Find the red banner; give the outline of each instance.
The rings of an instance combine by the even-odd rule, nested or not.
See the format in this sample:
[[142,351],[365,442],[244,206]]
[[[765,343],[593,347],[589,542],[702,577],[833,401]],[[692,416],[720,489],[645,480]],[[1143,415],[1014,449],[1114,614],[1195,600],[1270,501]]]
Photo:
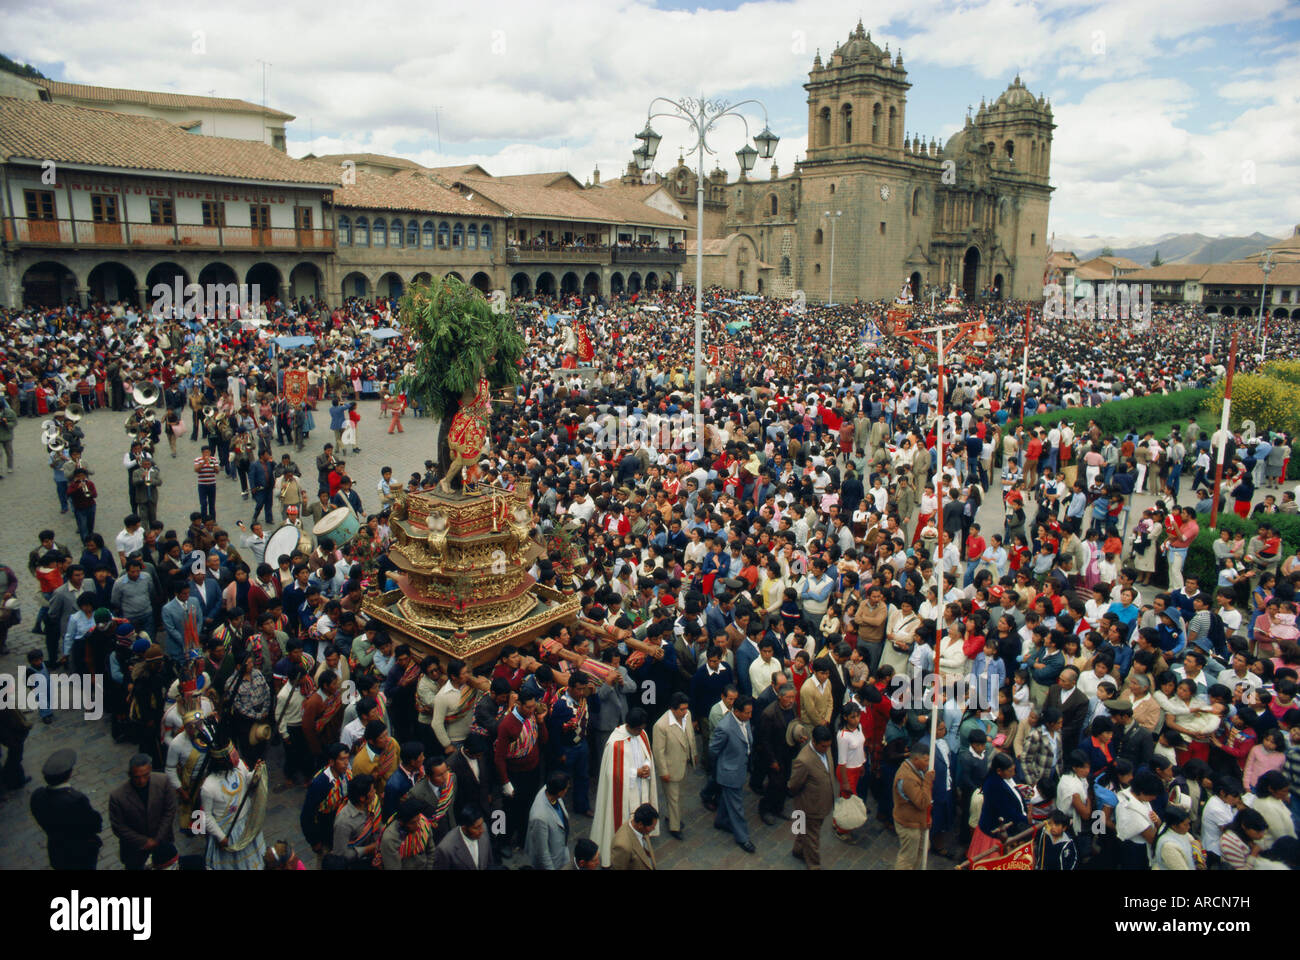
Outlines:
[[715,344],[710,346],[708,356],[707,363],[710,365],[719,365],[719,347]]
[[579,359],[583,362],[590,362],[594,356],[594,350],[590,335],[586,326],[579,327],[578,336],[578,353]]
[[981,859],[971,864],[970,870],[1033,870],[1034,864],[1033,844],[1031,840],[1014,849],[999,856],[989,856]]
[[307,400],[308,380],[307,372],[302,370],[285,371],[284,378],[284,394],[292,405],[302,405]]

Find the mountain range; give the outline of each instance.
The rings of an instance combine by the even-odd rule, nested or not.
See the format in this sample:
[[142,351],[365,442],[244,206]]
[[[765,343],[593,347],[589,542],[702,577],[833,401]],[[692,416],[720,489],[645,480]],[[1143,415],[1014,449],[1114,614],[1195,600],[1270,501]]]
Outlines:
[[1053,250],[1072,250],[1081,262],[1097,257],[1108,245],[1115,256],[1125,257],[1145,267],[1150,264],[1158,251],[1161,262],[1201,264],[1233,261],[1256,253],[1278,240],[1258,232],[1248,236],[1212,237],[1197,233],[1166,234],[1149,241],[1138,239],[1111,239],[1095,236],[1072,237],[1058,234],[1053,237]]

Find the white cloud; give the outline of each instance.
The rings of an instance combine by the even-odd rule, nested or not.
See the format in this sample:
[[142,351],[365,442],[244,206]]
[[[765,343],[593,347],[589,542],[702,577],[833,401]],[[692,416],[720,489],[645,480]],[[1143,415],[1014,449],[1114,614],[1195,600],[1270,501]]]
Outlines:
[[[158,0],[108,6],[77,0],[54,0],[7,9],[0,33],[6,54],[46,65],[62,80],[262,100],[262,60],[269,61],[268,104],[297,115],[288,135],[292,154],[367,151],[400,154],[433,166],[475,162],[498,174],[566,168],[583,180],[598,162],[605,179],[621,174],[654,95],[758,96],[769,104],[783,173],[806,151],[806,109],[802,90],[815,50],[826,59],[856,24],[855,10],[819,0],[759,0],[727,10],[662,11],[646,0],[440,4],[404,0],[330,7],[298,0],[241,0],[183,8]],[[925,108],[938,100],[978,103],[980,93],[996,95],[1018,70],[1031,90],[1051,92],[1055,114],[1052,226],[1073,233],[1245,232],[1300,220],[1294,184],[1300,171],[1296,102],[1300,81],[1294,25],[1297,9],[1286,0],[1101,0],[1082,6],[1070,0],[992,0],[973,2],[886,0],[870,9],[872,39],[904,54],[913,85],[908,128],[930,127],[946,136],[960,127],[960,112],[935,122]],[[718,154],[705,160],[734,174],[745,128],[730,120],[709,139]],[[694,142],[685,124],[659,119],[661,172]],[[935,71],[969,77],[970,91],[936,90]],[[751,136],[763,124],[760,111],[747,110]],[[1242,183],[1243,164],[1253,164],[1254,183]],[[760,161],[753,175],[765,179],[769,164]]]

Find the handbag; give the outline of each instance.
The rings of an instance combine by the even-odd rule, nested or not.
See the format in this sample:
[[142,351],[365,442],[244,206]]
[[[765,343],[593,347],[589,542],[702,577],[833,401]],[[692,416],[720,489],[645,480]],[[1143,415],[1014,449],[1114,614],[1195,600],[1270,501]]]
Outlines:
[[864,824],[867,818],[867,813],[865,804],[860,796],[854,795],[848,797],[840,796],[835,799],[832,817],[834,826],[839,830],[846,832],[856,829]]

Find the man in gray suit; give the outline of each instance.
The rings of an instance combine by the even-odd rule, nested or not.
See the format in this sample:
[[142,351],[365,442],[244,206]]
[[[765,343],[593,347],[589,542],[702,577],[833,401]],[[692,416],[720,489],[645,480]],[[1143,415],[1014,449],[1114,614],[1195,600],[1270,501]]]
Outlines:
[[737,844],[748,853],[755,853],[744,817],[743,789],[748,777],[748,763],[753,737],[749,721],[753,711],[753,698],[746,696],[737,697],[731,712],[725,715],[714,730],[709,741],[709,753],[714,762],[714,778],[721,788],[718,812],[714,822],[715,828],[725,830],[730,829]]
[[494,865],[491,844],[486,833],[483,810],[477,804],[467,803],[457,811],[457,820],[460,825],[440,841],[435,851],[433,870],[486,870]]
[[565,771],[555,771],[549,777],[543,790],[539,791],[530,809],[525,844],[525,853],[531,866],[535,869],[546,870],[562,870],[568,861],[568,844],[570,828],[570,819],[562,799],[569,790],[570,778]]
[[609,682],[601,684],[596,688],[592,705],[597,709],[590,722],[595,732],[595,741],[591,755],[597,768],[604,753],[605,745],[613,731],[625,723],[628,710],[627,695],[637,690],[636,683],[630,677],[625,667],[620,664],[617,650],[613,649],[605,653],[605,659],[615,671]]

